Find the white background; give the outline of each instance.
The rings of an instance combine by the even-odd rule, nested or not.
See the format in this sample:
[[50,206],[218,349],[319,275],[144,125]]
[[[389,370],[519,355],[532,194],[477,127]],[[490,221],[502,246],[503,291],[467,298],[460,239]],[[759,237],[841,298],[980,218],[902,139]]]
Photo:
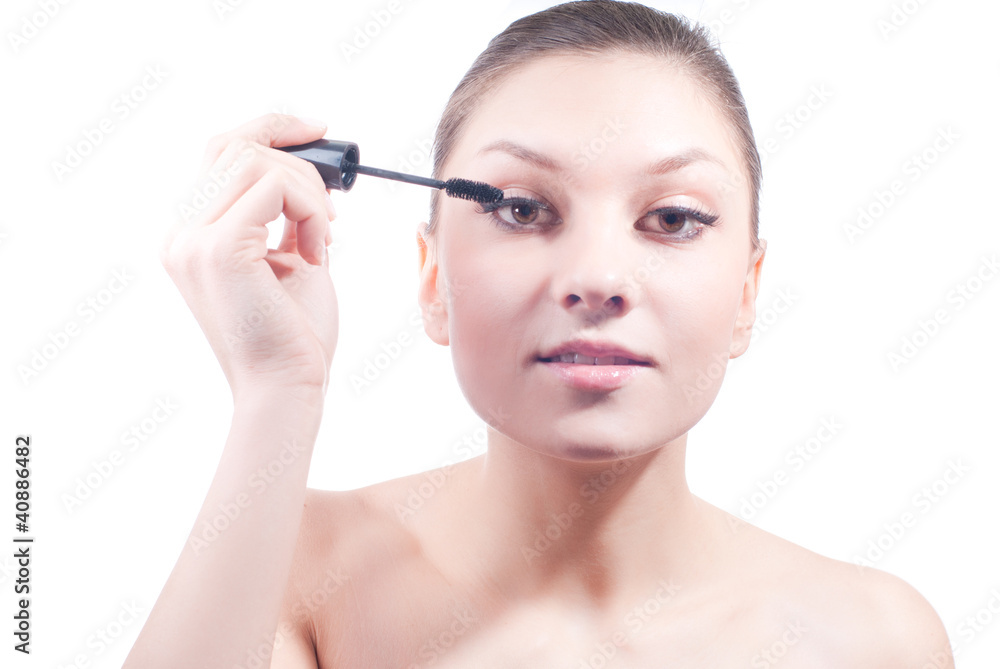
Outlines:
[[[429,174],[427,147],[447,97],[476,55],[511,21],[552,3],[404,0],[385,27],[372,22],[389,1],[315,2],[68,2],[46,18],[38,2],[15,0],[4,3],[0,60],[4,96],[0,281],[4,301],[0,497],[0,665],[62,668],[82,655],[94,667],[120,667],[182,548],[215,470],[229,428],[232,395],[202,332],[157,258],[158,245],[191,192],[207,139],[272,110],[325,119],[328,137],[358,142],[365,164]],[[746,97],[764,164],[760,235],[769,242],[758,306],[761,330],[746,356],[731,363],[716,404],[689,437],[688,479],[694,493],[734,513],[781,470],[789,477],[753,516],[752,523],[821,554],[852,562],[880,540],[888,548],[875,565],[912,583],[940,612],[963,667],[997,666],[1000,640],[1000,583],[998,408],[1000,280],[985,271],[984,260],[1000,255],[997,207],[998,4],[966,0],[896,3],[898,30],[879,30],[894,12],[892,1],[795,2],[788,0],[650,3],[714,24]],[[455,382],[449,350],[433,343],[409,320],[417,308],[415,225],[427,216],[428,189],[362,177],[350,193],[337,193],[331,268],[340,303],[341,331],[309,486],[347,490],[456,461],[456,444],[485,434]],[[13,650],[13,441],[21,433],[32,437],[32,653],[29,659]],[[415,338],[369,387],[357,393],[349,380],[403,332]],[[844,230],[898,178],[906,188],[853,242]],[[107,117],[114,128],[61,180],[52,168]],[[817,435],[824,418],[842,426],[798,472],[785,456]],[[77,505],[66,504],[89,474],[117,448],[125,460]],[[948,319],[896,370],[889,360],[941,308]],[[109,648],[95,645],[92,637],[122,615],[127,604],[142,611]],[[21,371],[72,322],[80,329],[34,376]],[[914,499],[943,476],[951,462],[968,469],[931,505]],[[135,425],[150,430],[140,448],[128,452],[120,436]],[[895,540],[885,527],[912,512],[917,523]],[[367,26],[374,34],[351,59],[343,51]],[[121,95],[144,96],[124,119],[115,111]],[[104,294],[116,270],[132,277],[124,291]],[[980,289],[960,310],[952,292],[961,285]],[[102,297],[113,297],[92,319],[78,305]],[[159,400],[177,406],[162,424],[150,419]],[[165,73],[157,86],[138,92],[148,67]],[[911,158],[927,150],[934,162],[913,177]],[[942,128],[957,136],[941,153],[930,148]],[[987,624],[976,632],[963,620],[978,613]],[[829,99],[803,107],[820,87]],[[800,115],[793,132],[783,117]]]

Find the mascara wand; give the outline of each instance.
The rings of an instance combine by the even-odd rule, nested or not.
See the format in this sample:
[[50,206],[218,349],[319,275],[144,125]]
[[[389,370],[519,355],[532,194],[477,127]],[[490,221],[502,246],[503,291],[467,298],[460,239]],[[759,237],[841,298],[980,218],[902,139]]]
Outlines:
[[503,199],[504,195],[502,190],[485,183],[458,178],[453,178],[446,181],[391,171],[359,164],[359,148],[356,143],[321,139],[306,144],[275,148],[304,159],[316,167],[328,188],[344,191],[349,191],[353,186],[357,175],[361,174],[408,183],[442,189],[450,196],[482,203],[498,202]]

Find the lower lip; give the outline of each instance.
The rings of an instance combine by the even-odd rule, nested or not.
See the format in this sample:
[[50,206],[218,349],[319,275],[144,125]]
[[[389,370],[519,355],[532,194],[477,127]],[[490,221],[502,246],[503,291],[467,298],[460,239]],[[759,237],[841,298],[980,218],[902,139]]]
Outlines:
[[592,365],[561,362],[552,362],[538,361],[553,372],[559,378],[574,387],[583,390],[612,390],[622,387],[640,371],[650,366],[644,365]]

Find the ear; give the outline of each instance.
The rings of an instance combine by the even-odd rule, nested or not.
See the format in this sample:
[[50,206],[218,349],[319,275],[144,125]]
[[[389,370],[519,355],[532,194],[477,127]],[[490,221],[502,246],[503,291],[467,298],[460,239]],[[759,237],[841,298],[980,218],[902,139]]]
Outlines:
[[767,245],[766,240],[760,239],[760,248],[752,258],[743,289],[739,312],[735,324],[730,349],[730,359],[738,357],[744,353],[749,347],[753,327],[756,317],[755,302],[759,290],[761,270]]
[[425,332],[436,343],[445,346],[449,345],[447,311],[438,287],[438,269],[435,237],[424,234],[428,223],[420,222],[417,227],[416,236],[418,251],[418,302],[421,309]]

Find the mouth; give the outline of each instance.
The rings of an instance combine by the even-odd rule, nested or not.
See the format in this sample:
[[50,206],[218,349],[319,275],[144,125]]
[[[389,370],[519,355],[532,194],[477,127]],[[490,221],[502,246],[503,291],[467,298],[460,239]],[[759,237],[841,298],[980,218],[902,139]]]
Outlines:
[[565,366],[579,365],[584,366],[644,367],[655,367],[654,360],[624,344],[610,340],[595,340],[575,337],[549,349],[542,349],[536,359],[545,363],[561,363]]
[[[642,359],[638,354],[616,345],[607,344],[587,343],[565,345],[553,351],[547,351],[552,355],[536,357],[538,362],[545,363],[540,367],[551,373],[563,384],[581,391],[598,392],[609,392],[624,387],[634,379],[645,374],[641,369],[654,366],[652,362]],[[589,349],[590,355],[573,350],[580,348]]]
[[651,366],[651,363],[622,356],[613,355],[603,356],[589,356],[577,353],[565,353],[560,355],[549,357],[538,357],[539,362],[552,363],[559,362],[578,365],[609,366]]

